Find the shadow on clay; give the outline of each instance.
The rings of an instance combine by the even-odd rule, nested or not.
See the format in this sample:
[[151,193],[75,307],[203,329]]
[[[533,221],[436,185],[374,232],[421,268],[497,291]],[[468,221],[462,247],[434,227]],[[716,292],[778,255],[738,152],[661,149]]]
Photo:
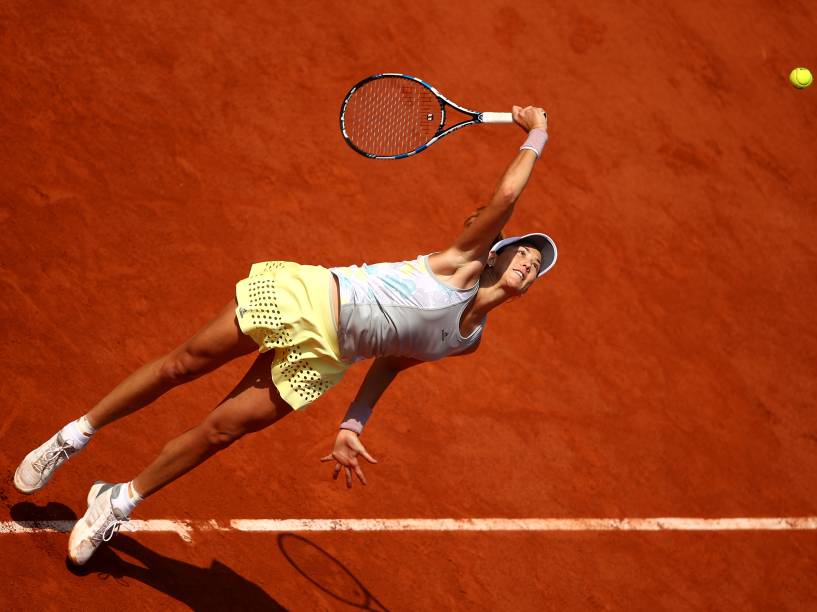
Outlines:
[[[129,579],[137,580],[177,600],[195,610],[220,610],[241,608],[255,610],[286,610],[258,585],[246,579],[216,559],[207,567],[200,567],[159,554],[130,537],[120,533],[105,546],[101,547],[84,566],[74,566],[66,557],[66,567],[73,575],[80,576],[96,575],[103,580],[112,579],[126,587]],[[124,559],[117,552],[133,558],[136,564]]]
[[367,610],[387,611],[386,607],[336,558],[306,538],[292,533],[278,535],[278,545],[283,555],[296,571],[326,594],[350,606]]

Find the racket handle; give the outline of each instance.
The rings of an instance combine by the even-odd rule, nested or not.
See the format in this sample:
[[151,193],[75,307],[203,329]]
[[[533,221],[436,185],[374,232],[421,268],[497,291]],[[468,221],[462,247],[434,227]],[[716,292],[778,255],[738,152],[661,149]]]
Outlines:
[[494,112],[484,112],[479,114],[480,122],[485,123],[513,123],[512,113]]

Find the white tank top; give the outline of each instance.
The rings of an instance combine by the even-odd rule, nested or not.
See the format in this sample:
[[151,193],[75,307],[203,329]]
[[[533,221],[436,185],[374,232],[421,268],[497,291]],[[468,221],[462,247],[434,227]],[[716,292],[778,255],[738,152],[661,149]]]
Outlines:
[[340,313],[338,324],[338,338],[342,360],[350,363],[362,359],[387,355],[402,356],[428,361],[432,361],[463,351],[479,342],[485,323],[484,319],[467,338],[460,334],[460,319],[465,308],[477,293],[479,282],[468,289],[459,289],[443,284],[429,268],[428,255],[421,255],[416,260],[368,265],[329,268],[339,281]]

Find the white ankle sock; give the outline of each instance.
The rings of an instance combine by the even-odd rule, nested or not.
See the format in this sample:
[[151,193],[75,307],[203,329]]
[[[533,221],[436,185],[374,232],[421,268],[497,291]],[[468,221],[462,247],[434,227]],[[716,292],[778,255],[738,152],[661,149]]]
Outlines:
[[143,499],[133,487],[132,481],[123,483],[122,482],[117,495],[111,499],[112,505],[126,516],[130,515],[136,507]]
[[76,451],[81,449],[89,442],[91,438],[90,434],[84,433],[79,420],[68,423],[61,430],[62,437],[65,441],[69,441]]
[[88,417],[84,415],[79,418],[77,422],[79,430],[86,436],[89,437],[95,433],[96,429],[92,426],[87,418]]

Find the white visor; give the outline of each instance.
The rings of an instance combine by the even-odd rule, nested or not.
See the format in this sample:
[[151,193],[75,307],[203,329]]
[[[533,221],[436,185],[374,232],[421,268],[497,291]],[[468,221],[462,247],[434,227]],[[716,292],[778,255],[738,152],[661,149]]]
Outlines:
[[547,235],[540,233],[532,233],[526,235],[506,238],[493,245],[489,252],[496,252],[505,247],[521,241],[525,241],[535,245],[540,252],[541,256],[541,266],[537,278],[542,276],[553,267],[557,259],[557,248],[553,240]]

